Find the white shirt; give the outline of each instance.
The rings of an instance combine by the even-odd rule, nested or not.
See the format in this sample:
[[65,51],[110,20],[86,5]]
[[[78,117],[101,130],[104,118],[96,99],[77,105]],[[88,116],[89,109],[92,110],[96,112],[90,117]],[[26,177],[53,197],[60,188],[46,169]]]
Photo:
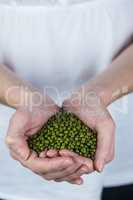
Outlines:
[[[69,1],[69,4],[56,2],[49,5],[45,4],[40,4],[37,0],[32,4],[29,0],[22,1],[4,0],[0,5],[0,62],[4,63],[8,66],[13,68],[22,78],[26,79],[36,86],[42,88],[43,86],[56,87],[62,96],[64,92],[69,92],[73,89],[82,84],[108,66],[114,56],[122,47],[126,45],[132,36],[133,32],[133,26],[132,22],[133,14],[133,0],[104,0],[84,1],[84,3],[75,0],[74,4]],[[132,121],[133,95],[128,96],[129,101],[128,108],[128,114],[119,112],[123,109],[118,110],[119,106],[122,109],[121,100],[117,101],[109,108],[117,124],[116,139],[116,158],[114,162],[107,167],[104,173],[100,175],[95,173],[85,177],[85,185],[78,187],[70,185],[66,183],[59,184],[55,183],[48,183],[21,166],[8,155],[8,151],[4,144],[4,138],[8,126],[8,122],[14,110],[1,106],[0,113],[0,138],[1,136],[0,145],[0,197],[6,198],[10,200],[20,199],[29,200],[42,200],[46,199],[50,200],[61,199],[79,200],[84,199],[99,200],[101,190],[103,186],[111,185],[124,184],[133,181],[133,162],[131,159],[133,156],[131,149],[133,144]],[[64,97],[61,100],[56,97],[54,92],[49,89],[49,94],[54,98],[56,102],[60,104]]]

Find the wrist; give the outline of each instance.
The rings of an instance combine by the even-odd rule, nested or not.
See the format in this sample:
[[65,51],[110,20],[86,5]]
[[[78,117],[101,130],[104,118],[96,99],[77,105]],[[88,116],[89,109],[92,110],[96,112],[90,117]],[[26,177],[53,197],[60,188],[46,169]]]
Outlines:
[[93,92],[95,95],[96,96],[99,98],[100,98],[100,100],[105,107],[109,106],[113,101],[113,92],[104,86],[103,86],[99,84],[94,83],[90,83],[88,84],[87,82],[86,89],[87,87],[87,92]]
[[[12,104],[10,105],[16,109],[25,109],[31,112],[34,110],[39,109],[40,113],[42,111],[46,115],[50,117],[51,116],[55,113],[58,112],[58,106],[56,106],[53,100],[47,95],[45,89],[44,91],[40,91],[39,89],[29,86],[18,86],[20,87],[16,87],[12,88],[12,96],[11,94],[9,103]],[[14,97],[15,95],[15,99]]]
[[20,108],[21,107],[30,107],[42,105],[44,101],[44,96],[38,89],[31,87],[23,85],[19,85],[15,86],[12,86],[8,88],[5,94],[5,96],[6,104],[16,109]]

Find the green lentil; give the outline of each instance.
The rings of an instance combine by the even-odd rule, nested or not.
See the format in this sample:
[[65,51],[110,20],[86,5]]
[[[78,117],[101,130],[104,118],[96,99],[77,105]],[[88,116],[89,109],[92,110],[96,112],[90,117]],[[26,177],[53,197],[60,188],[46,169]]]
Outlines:
[[61,111],[50,118],[46,124],[34,135],[30,137],[27,141],[30,149],[36,151],[39,155],[43,150],[48,149],[57,149],[55,150],[67,149],[72,151],[82,156],[84,156],[92,159],[92,161],[95,157],[95,155],[97,144],[97,136],[96,132],[95,132],[83,123],[78,117],[73,114],[69,112]]

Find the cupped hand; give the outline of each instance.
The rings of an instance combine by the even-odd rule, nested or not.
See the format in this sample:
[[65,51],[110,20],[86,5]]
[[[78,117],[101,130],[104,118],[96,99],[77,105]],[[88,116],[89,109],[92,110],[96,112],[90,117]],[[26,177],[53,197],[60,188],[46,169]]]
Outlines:
[[[71,175],[78,167],[79,169],[79,164],[77,165],[71,157],[59,156],[57,151],[46,152],[42,152],[38,158],[38,156],[35,152],[30,150],[27,144],[27,140],[31,135],[35,134],[52,115],[59,111],[59,109],[49,97],[47,97],[47,104],[43,102],[41,105],[35,106],[31,105],[26,106],[22,106],[19,108],[17,110],[10,120],[9,126],[7,134],[5,141],[8,147],[9,147],[10,153],[13,158],[18,161],[25,167],[47,180],[52,180],[57,179]],[[49,156],[52,155],[52,157]]]
[[97,132],[97,148],[94,162],[91,160],[87,158],[82,157],[69,151],[62,150],[60,153],[63,156],[70,156],[77,161],[77,163],[83,164],[78,170],[69,177],[65,177],[64,179],[59,179],[56,181],[61,181],[65,180],[70,182],[71,183],[76,183],[76,180],[81,180],[79,181],[83,182],[83,180],[80,176],[84,174],[83,171],[85,171],[85,173],[90,173],[94,171],[95,170],[101,173],[106,163],[108,163],[113,160],[114,156],[115,138],[115,124],[111,116],[103,102],[104,102],[100,96],[98,92],[92,89],[88,89],[85,84],[85,86],[81,87],[78,91],[74,92],[70,98],[64,101],[63,106],[64,110],[74,113],[77,116],[88,126]]

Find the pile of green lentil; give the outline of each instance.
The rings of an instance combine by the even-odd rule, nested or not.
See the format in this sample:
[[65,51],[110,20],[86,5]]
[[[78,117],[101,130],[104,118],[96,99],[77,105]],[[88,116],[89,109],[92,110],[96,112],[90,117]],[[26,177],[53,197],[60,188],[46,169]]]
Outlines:
[[32,136],[28,139],[28,144],[30,148],[39,154],[41,152],[46,149],[48,150],[50,149],[54,149],[58,150],[65,149],[70,150],[78,154],[89,158],[94,159],[96,150],[97,140],[97,136],[95,132],[84,124],[84,123],[73,114],[69,112],[68,112],[63,111],[58,113],[51,117],[48,121],[39,131],[39,132]]

